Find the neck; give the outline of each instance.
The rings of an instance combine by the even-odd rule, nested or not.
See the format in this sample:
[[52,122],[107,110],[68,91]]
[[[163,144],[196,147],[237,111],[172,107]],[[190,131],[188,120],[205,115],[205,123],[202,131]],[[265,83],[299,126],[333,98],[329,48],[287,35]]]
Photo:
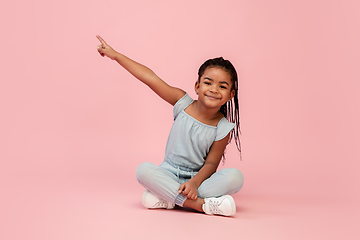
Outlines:
[[211,120],[219,117],[219,112],[220,108],[210,108],[210,109],[203,106],[199,101],[195,101],[194,107],[197,113],[198,111],[199,115],[203,116],[204,119],[207,119]]

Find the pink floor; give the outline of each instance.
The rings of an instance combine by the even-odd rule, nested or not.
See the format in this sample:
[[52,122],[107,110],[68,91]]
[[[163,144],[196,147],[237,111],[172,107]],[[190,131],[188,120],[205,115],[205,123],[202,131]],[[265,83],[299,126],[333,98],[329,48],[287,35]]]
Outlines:
[[327,239],[359,239],[359,206],[357,202],[329,195],[316,194],[304,191],[300,193],[290,192],[277,193],[263,189],[251,190],[245,185],[242,191],[234,196],[237,207],[237,212],[234,217],[209,216],[184,209],[166,210],[147,210],[141,204],[142,187],[137,184],[133,174],[129,174],[129,179],[111,176],[82,176],[78,177],[68,176],[48,176],[8,177],[3,182],[11,183],[11,188],[2,191],[2,198],[6,200],[2,205],[1,239],[7,240],[38,239],[65,240],[86,239],[185,239],[221,239],[225,238],[232,239]]

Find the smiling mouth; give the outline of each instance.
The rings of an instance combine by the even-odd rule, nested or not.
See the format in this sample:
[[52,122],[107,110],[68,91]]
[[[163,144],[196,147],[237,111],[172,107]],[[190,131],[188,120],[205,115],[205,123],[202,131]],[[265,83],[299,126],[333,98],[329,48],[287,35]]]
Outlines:
[[214,100],[218,100],[219,98],[214,97],[206,95],[206,97],[208,97],[210,99]]

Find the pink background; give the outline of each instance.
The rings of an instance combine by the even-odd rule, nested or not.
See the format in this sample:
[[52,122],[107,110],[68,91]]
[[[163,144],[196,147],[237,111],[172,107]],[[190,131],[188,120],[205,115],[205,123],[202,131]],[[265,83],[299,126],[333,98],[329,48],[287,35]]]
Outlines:
[[[216,239],[226,237],[230,239],[359,239],[359,194],[360,90],[360,19],[359,14],[360,2],[356,0],[334,1],[284,1],[279,0],[223,1],[204,0],[194,1],[124,1],[107,0],[99,1],[68,1],[3,1],[0,12],[1,32],[0,139],[0,239],[166,239],[199,238]],[[239,74],[243,159],[242,163],[233,145],[229,145],[225,167],[237,167],[245,174],[244,190],[234,196],[238,210],[234,218],[212,217],[187,211],[146,211],[141,204],[142,187],[136,182],[135,169],[143,161],[161,163],[168,133],[172,123],[172,108],[115,63],[98,55],[96,34],[100,34],[115,49],[148,66],[170,84],[182,88],[195,98],[193,86],[197,76],[197,69],[206,59],[221,56],[231,60]]]

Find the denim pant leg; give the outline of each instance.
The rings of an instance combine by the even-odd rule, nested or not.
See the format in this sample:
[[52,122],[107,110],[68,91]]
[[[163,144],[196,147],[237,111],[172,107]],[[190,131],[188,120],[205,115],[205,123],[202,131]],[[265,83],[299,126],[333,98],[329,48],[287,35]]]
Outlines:
[[137,179],[141,185],[142,185],[151,192],[155,195],[165,200],[176,204],[177,205],[182,206],[186,198],[183,194],[179,194],[178,190],[180,186],[180,180],[176,174],[164,168],[148,162],[143,162],[145,163],[140,164],[136,171]]
[[242,188],[244,180],[243,174],[239,170],[235,168],[228,168],[226,169],[222,169],[214,173],[211,177],[207,179],[202,183],[198,189],[198,196],[201,198],[215,197],[219,197],[225,195],[229,195],[233,194],[237,192]]

